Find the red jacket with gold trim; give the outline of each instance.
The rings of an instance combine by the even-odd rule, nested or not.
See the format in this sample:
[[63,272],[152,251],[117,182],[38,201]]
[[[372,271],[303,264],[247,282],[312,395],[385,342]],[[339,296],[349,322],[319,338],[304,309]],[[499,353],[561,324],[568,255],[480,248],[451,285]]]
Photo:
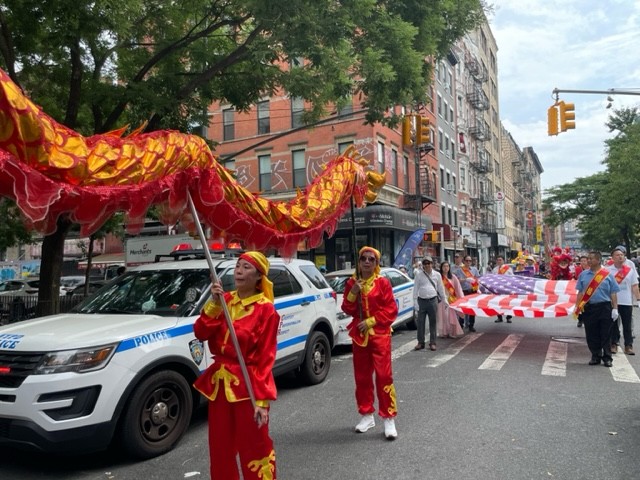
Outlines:
[[[385,277],[375,274],[372,279],[368,279],[360,295],[356,296],[350,293],[356,280],[352,277],[346,282],[341,309],[354,318],[347,327],[352,340],[359,345],[366,346],[370,335],[390,335],[392,331],[391,326],[398,314],[398,309],[389,280]],[[361,320],[366,321],[369,329],[363,333],[358,330],[357,325]],[[360,298],[362,298],[362,318],[360,318]]]
[[[261,293],[241,300],[235,292],[225,292],[224,297],[228,308],[254,391],[256,400],[259,406],[267,406],[269,400],[276,400],[276,387],[272,372],[277,350],[277,335],[280,321],[280,317],[273,304]],[[249,399],[248,393],[236,352],[233,345],[221,305],[214,303],[209,303],[194,324],[194,333],[197,338],[207,342],[212,355],[213,362],[194,383],[194,387],[210,400],[214,400],[218,394],[223,392],[230,403]]]

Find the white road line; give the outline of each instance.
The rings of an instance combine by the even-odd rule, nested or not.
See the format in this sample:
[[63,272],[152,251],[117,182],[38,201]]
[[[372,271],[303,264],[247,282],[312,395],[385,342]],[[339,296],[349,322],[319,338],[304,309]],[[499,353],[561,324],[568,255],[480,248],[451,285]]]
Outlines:
[[504,365],[524,337],[522,334],[509,334],[507,337],[478,368],[484,370],[500,370]]
[[614,380],[619,382],[634,383],[640,383],[640,379],[631,365],[626,355],[618,352],[613,358],[613,365],[610,369]]
[[467,346],[484,334],[482,333],[471,333],[466,335],[459,340],[448,347],[445,352],[436,354],[434,357],[429,358],[426,366],[433,368],[440,366],[453,358]]
[[548,349],[541,373],[542,375],[566,377],[566,370],[568,351],[568,343],[551,340]]
[[413,350],[417,342],[413,340],[409,342],[404,344],[397,348],[392,351],[391,356],[392,360],[395,360],[400,357],[408,353]]

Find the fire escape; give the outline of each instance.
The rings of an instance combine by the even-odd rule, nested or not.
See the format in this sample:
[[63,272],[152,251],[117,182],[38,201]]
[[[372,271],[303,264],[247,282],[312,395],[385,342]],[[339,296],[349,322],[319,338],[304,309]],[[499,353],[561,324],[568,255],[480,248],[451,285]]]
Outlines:
[[477,145],[475,157],[470,158],[470,167],[478,174],[479,188],[475,195],[471,197],[473,207],[476,212],[475,230],[484,233],[495,233],[495,226],[489,214],[490,208],[495,202],[493,193],[490,189],[487,177],[493,170],[492,162],[483,144],[491,139],[490,125],[484,120],[484,112],[490,109],[490,102],[483,88],[483,83],[487,82],[488,76],[486,69],[477,58],[469,54],[465,61],[466,68],[469,73],[466,89],[466,97],[469,104],[474,109],[474,114],[468,126],[469,135],[475,140]]

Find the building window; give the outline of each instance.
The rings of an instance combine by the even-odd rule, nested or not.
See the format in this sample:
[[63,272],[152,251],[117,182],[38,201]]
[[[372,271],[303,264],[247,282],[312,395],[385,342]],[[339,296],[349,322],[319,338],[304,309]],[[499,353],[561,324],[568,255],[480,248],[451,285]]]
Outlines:
[[438,135],[438,145],[439,151],[443,153],[444,151],[444,146],[443,131],[441,130],[439,130]]
[[452,211],[449,207],[448,212],[448,224],[450,225],[454,224],[452,223],[453,221]]
[[378,142],[378,153],[377,157],[378,163],[378,172],[380,173],[384,173],[385,169],[385,144],[382,142]]
[[398,166],[398,152],[392,148],[391,153],[391,169],[392,183],[394,186],[398,186],[398,174],[397,170]]
[[258,135],[270,133],[270,108],[269,101],[268,100],[257,103],[258,119]]
[[446,208],[445,206],[441,206],[441,223],[446,223]]
[[454,194],[458,193],[457,192],[456,176],[454,175],[452,175],[452,182],[451,184],[453,189],[452,192]]
[[292,97],[291,100],[291,124],[292,128],[296,128],[301,127],[305,124],[303,122],[304,104],[304,100],[300,97]]
[[261,191],[271,191],[271,155],[258,155],[259,167],[259,187]]
[[223,141],[232,140],[235,138],[235,133],[234,114],[235,112],[233,108],[223,109]]
[[442,98],[440,94],[438,94],[437,101],[438,116],[442,117]]
[[306,177],[306,173],[305,150],[303,149],[301,150],[296,150],[292,151],[293,182],[293,188],[303,187],[307,185]]
[[429,188],[430,191],[427,193],[431,193],[431,190],[433,191],[433,196],[437,198],[436,190],[437,180],[437,175],[435,171],[433,172],[432,173],[432,181],[433,187],[431,188],[433,189]]
[[235,160],[225,160],[227,161],[223,161],[222,164],[226,169],[232,172],[234,172],[236,171],[235,164]]
[[453,225],[457,226],[458,224],[458,216],[457,211],[454,211],[453,216],[454,214],[454,221]]
[[404,176],[404,188],[407,192],[409,189],[409,160],[408,156],[404,155],[403,154]]
[[446,188],[448,192],[451,187],[449,187],[451,184],[451,179],[450,172],[447,171],[446,174]]
[[465,191],[467,190],[466,185],[466,167],[462,166],[460,166],[460,171],[459,169],[460,175],[460,190]]
[[440,187],[443,189],[445,189],[445,178],[444,169],[442,166],[440,169]]
[[349,142],[344,142],[338,143],[338,153],[341,154],[345,152],[347,148],[353,145],[353,141],[347,141]]
[[349,102],[338,110],[338,115],[348,115],[352,113],[353,113],[353,100],[350,96],[349,101]]

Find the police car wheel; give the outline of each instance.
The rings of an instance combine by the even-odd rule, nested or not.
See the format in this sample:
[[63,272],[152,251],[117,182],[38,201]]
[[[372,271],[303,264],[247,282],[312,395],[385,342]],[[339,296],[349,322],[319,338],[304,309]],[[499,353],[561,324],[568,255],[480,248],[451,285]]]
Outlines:
[[134,391],[130,399],[121,423],[121,443],[125,452],[139,458],[151,458],[162,454],[172,449],[185,432],[190,422],[193,406],[191,388],[183,376],[173,371],[160,371],[150,376],[141,382]]
[[331,350],[329,341],[326,335],[320,331],[315,331],[310,336],[306,346],[305,357],[298,373],[299,378],[307,385],[314,385],[323,382],[329,372],[331,360]]

